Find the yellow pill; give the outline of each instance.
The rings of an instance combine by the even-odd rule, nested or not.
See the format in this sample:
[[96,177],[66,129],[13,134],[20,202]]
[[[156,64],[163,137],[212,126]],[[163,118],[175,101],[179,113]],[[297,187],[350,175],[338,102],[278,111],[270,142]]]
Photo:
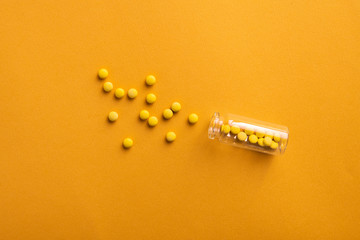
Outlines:
[[222,132],[226,134],[228,134],[230,132],[231,128],[228,124],[224,124],[223,126],[222,124],[221,131]]
[[169,142],[173,142],[176,138],[176,134],[173,132],[168,132],[166,135],[166,140]]
[[151,86],[155,84],[156,82],[156,80],[155,76],[151,75],[150,75],[146,76],[146,77],[145,81],[148,86]]
[[123,147],[127,149],[132,147],[133,145],[133,140],[130,138],[125,138],[123,141]]
[[134,88],[132,88],[128,90],[128,97],[132,99],[136,97],[138,95],[138,91]]
[[257,143],[258,139],[259,138],[255,135],[253,134],[249,136],[249,142],[254,144]]
[[171,109],[165,109],[163,113],[163,117],[166,119],[171,119],[173,117],[173,113]]
[[237,138],[241,141],[245,141],[247,138],[247,136],[245,132],[240,132],[237,134]]
[[110,92],[113,88],[113,84],[110,82],[105,82],[103,86],[103,90],[106,92]]
[[120,88],[117,88],[115,91],[115,96],[118,98],[122,98],[125,94],[125,93],[124,89]]
[[252,135],[254,132],[254,128],[250,127],[247,127],[244,132],[248,135]]
[[156,100],[157,99],[155,94],[151,93],[147,95],[146,98],[146,102],[149,104],[153,104]]
[[265,135],[265,133],[260,130],[256,132],[256,136],[259,138],[263,138]]
[[98,71],[98,75],[99,79],[106,79],[108,76],[108,71],[105,69],[103,68]]
[[276,149],[278,148],[278,143],[274,141],[273,140],[270,146],[270,148],[275,150]]
[[189,115],[188,119],[189,123],[194,124],[198,122],[198,118],[199,119],[197,114],[193,113]]
[[279,133],[275,133],[274,136],[274,140],[275,142],[279,142],[281,138],[280,139],[280,134]]
[[146,110],[141,110],[139,116],[141,120],[145,120],[149,118],[149,112]]
[[271,146],[272,142],[272,139],[269,137],[267,136],[265,137],[263,142],[265,146]]
[[264,138],[260,137],[262,138],[258,138],[258,145],[263,147],[264,145]]
[[178,102],[173,102],[171,106],[171,110],[175,113],[180,111],[181,109],[181,104]]
[[239,126],[235,125],[231,126],[230,130],[232,134],[236,135],[236,134],[240,133],[241,130]]
[[118,118],[118,113],[114,111],[113,111],[109,113],[108,118],[111,122],[116,121]]
[[157,117],[153,116],[151,116],[148,120],[148,125],[152,127],[156,126],[158,124],[158,120]]
[[266,131],[265,133],[265,137],[271,137],[269,138],[273,139],[274,135],[273,131]]

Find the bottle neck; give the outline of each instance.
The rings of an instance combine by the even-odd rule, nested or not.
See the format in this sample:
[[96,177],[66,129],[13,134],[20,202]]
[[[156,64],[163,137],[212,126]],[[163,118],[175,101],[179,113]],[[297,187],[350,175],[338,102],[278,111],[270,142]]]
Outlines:
[[215,112],[212,117],[210,121],[210,122],[208,130],[208,137],[211,139],[219,138],[221,133],[221,126],[223,121],[222,120],[219,113],[217,112]]

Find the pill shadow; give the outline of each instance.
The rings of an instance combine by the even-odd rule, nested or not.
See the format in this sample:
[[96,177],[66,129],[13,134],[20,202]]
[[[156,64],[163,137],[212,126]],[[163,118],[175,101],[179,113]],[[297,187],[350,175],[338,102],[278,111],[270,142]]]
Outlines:
[[168,123],[174,118],[172,117],[169,119],[167,119],[162,115],[161,114],[161,118],[164,123]]
[[125,148],[122,143],[121,141],[119,148],[120,148],[120,152],[124,154],[129,154],[136,149],[133,148],[136,148],[135,144],[133,144],[135,145],[129,148]]
[[175,140],[172,142],[170,142],[166,140],[166,135],[165,137],[164,135],[163,140],[165,146],[170,146],[175,144],[176,140]]
[[105,121],[110,125],[114,125],[116,121],[110,121],[108,117],[107,115]]
[[132,103],[133,102],[139,97],[137,96],[134,98],[132,98],[127,95],[126,97],[128,101],[129,99]]
[[100,81],[100,82],[106,79],[103,79],[99,78],[98,74],[96,72],[95,76],[94,76],[96,81]]
[[156,103],[156,102],[151,104],[146,102],[146,100],[145,98],[142,102],[142,106],[145,108],[152,108]]
[[148,130],[145,131],[154,131],[154,128],[155,130],[158,126],[158,124],[155,126],[149,126],[148,122],[148,118],[147,120],[141,120],[138,116],[138,120],[142,123],[144,124],[144,128]]
[[106,92],[103,87],[102,84],[100,90],[103,95],[107,95],[113,93],[113,90],[109,91],[111,92]]
[[190,123],[188,117],[187,117],[185,121],[186,125],[190,127],[192,127],[198,124],[199,123]]
[[124,101],[125,95],[124,96],[120,98],[116,97],[115,93],[114,91],[113,98],[116,102],[123,101]]
[[137,122],[138,122],[142,124],[147,124],[147,119],[145,120],[141,120],[140,116],[137,116]]

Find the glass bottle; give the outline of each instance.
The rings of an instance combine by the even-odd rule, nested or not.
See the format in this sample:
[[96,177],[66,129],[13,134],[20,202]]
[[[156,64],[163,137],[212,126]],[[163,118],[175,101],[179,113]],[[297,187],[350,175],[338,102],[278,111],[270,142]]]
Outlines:
[[212,116],[208,130],[208,137],[211,139],[218,139],[220,142],[237,147],[274,155],[278,155],[284,153],[288,143],[289,135],[288,127],[275,124],[253,119],[237,115],[231,114],[220,115],[220,113],[216,112]]

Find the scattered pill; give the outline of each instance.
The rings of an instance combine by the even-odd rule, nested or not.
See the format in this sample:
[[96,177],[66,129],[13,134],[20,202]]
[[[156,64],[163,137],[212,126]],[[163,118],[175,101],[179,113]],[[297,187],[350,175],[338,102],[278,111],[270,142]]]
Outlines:
[[172,111],[175,113],[180,111],[181,109],[181,104],[178,102],[173,102],[171,106]]
[[274,140],[275,142],[279,142],[281,138],[280,139],[280,134],[279,133],[275,133],[274,136]]
[[245,132],[240,132],[237,134],[237,138],[241,141],[245,141],[247,138],[247,136]]
[[198,122],[198,115],[194,113],[193,113],[189,115],[188,119],[189,123],[194,124]]
[[115,91],[115,96],[118,98],[122,98],[125,94],[125,93],[124,89],[120,88],[117,88]]
[[173,116],[173,111],[170,109],[166,109],[163,111],[163,115],[164,119],[171,119]]
[[98,71],[98,75],[99,79],[106,79],[108,76],[108,71],[105,69],[103,68]]
[[249,136],[249,142],[254,144],[257,143],[258,139],[259,138],[255,135],[253,134]]
[[136,97],[138,95],[138,91],[134,88],[132,88],[128,90],[128,97],[132,99]]
[[156,79],[155,76],[151,75],[147,75],[149,76],[146,76],[146,80],[145,81],[148,86],[151,86],[155,84],[156,83]]
[[153,104],[156,100],[157,98],[155,94],[151,93],[149,94],[147,94],[146,98],[146,102],[149,104]]
[[271,149],[277,149],[278,147],[278,143],[274,141],[273,140],[270,146]]
[[123,147],[127,149],[132,147],[133,145],[133,140],[130,138],[125,138],[123,141]]
[[148,119],[150,114],[149,113],[147,110],[141,110],[139,116],[141,120],[145,120]]
[[222,124],[221,131],[222,132],[226,134],[228,134],[230,132],[231,128],[228,124],[224,124],[223,126]]
[[265,133],[265,137],[270,137],[272,140],[274,136],[274,133],[271,131],[266,131]]
[[265,133],[260,130],[261,131],[257,131],[256,134],[256,136],[259,138],[263,138],[265,135]]
[[269,137],[267,136],[265,137],[263,142],[265,146],[270,146],[272,143],[272,139]]
[[118,118],[118,113],[114,111],[111,111],[108,116],[108,119],[112,122],[116,121]]
[[158,120],[157,117],[153,116],[151,116],[148,120],[148,125],[152,127],[156,126],[158,124]]
[[173,132],[168,132],[166,135],[166,140],[169,142],[173,142],[176,138],[176,134]]
[[105,82],[103,86],[103,90],[106,92],[110,92],[113,88],[113,84],[110,82]]
[[236,135],[236,134],[240,133],[241,130],[239,126],[235,125],[231,126],[230,130],[232,134]]
[[260,137],[262,138],[258,138],[258,145],[263,147],[264,145],[264,138]]

